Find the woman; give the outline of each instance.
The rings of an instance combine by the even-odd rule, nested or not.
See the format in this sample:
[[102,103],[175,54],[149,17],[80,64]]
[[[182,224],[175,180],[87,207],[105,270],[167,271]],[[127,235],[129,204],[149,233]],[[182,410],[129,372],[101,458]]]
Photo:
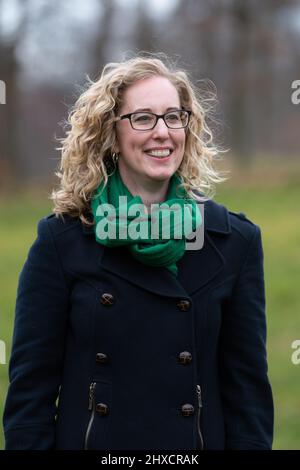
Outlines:
[[[219,449],[271,449],[273,422],[272,394],[267,375],[263,263],[260,229],[243,215],[230,212],[209,197],[213,184],[223,179],[212,166],[216,153],[203,105],[184,71],[173,69],[157,57],[137,57],[127,61],[106,65],[99,80],[92,82],[78,100],[69,117],[70,129],[63,140],[59,190],[53,192],[54,213],[39,222],[37,239],[31,248],[19,280],[13,346],[10,364],[10,384],[4,414],[6,449],[142,449],[146,450]],[[182,230],[188,221],[194,235],[200,227],[204,232],[204,244],[198,249],[187,249],[189,237],[182,231],[181,237],[174,234],[180,225]],[[160,225],[155,237],[146,233],[155,218],[150,210],[153,206],[171,233],[165,237]],[[166,218],[174,203],[184,219]]]

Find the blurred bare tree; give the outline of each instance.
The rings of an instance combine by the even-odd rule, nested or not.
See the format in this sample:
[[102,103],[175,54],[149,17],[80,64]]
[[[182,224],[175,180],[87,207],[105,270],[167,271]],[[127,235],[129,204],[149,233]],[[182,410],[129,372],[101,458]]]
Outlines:
[[[151,8],[152,2],[140,0],[67,0],[63,3],[58,0],[18,0],[18,22],[13,32],[0,32],[0,79],[5,81],[7,88],[7,105],[0,105],[0,183],[11,177],[16,181],[49,178],[60,157],[55,151],[54,134],[62,133],[57,123],[68,114],[67,106],[75,101],[77,85],[82,86],[88,74],[94,79],[98,77],[105,63],[118,60],[138,51],[164,51],[190,72],[195,81],[206,77],[216,84],[225,122],[225,143],[243,164],[250,164],[255,154],[297,155],[299,147],[299,111],[290,99],[292,81],[300,78],[300,0],[266,0],[262,2],[258,0],[169,0],[169,10],[165,14],[160,7]],[[1,12],[10,0],[0,0],[0,29],[1,25]]]
[[[22,124],[20,117],[20,92],[18,84],[19,64],[16,55],[16,51],[23,37],[26,27],[29,13],[27,0],[23,0],[20,4],[20,19],[18,27],[6,38],[0,29],[0,78],[6,83],[6,104],[1,106],[0,119],[0,185],[6,179],[10,179],[14,177],[17,182],[22,176],[24,163],[21,158],[22,150],[19,145],[19,129]],[[3,0],[0,0],[0,14],[3,8]]]
[[96,31],[90,53],[91,61],[91,75],[94,77],[99,77],[101,70],[105,64],[109,59],[107,56],[108,47],[109,43],[112,38],[113,34],[113,21],[116,11],[116,6],[114,1],[110,0],[102,0],[102,14],[99,26]]
[[[296,154],[299,140],[294,131],[293,141],[287,142],[283,135],[291,135],[290,130],[283,124],[287,122],[283,115],[290,116],[290,122],[295,129],[299,122],[296,109],[290,109],[290,82],[299,75],[299,47],[300,25],[297,33],[290,28],[291,15],[298,13],[300,19],[300,9],[299,0],[269,0],[262,2],[258,0],[209,0],[205,3],[194,0],[180,1],[170,22],[171,32],[164,42],[166,49],[177,53],[184,58],[186,63],[192,64],[192,72],[195,78],[208,77],[216,84],[226,117],[226,123],[229,129],[227,138],[232,152],[238,156],[240,162],[244,164],[250,163],[251,157],[258,153],[275,153]],[[171,45],[176,43],[176,49]]]

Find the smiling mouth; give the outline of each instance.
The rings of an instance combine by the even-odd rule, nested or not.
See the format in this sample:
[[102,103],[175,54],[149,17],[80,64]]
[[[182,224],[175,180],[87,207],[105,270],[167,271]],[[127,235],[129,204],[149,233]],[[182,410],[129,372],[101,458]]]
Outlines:
[[167,149],[163,150],[153,150],[145,151],[146,154],[152,157],[159,158],[161,159],[169,157],[173,151],[172,149]]

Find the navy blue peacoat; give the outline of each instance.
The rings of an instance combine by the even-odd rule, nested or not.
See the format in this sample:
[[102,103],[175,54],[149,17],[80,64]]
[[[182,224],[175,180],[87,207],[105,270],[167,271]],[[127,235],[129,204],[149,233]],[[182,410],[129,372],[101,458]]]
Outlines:
[[50,214],[38,223],[38,236],[31,248],[19,278],[12,352],[10,362],[10,384],[5,406],[4,424],[7,449],[126,449],[161,450],[226,449],[270,449],[272,445],[273,425],[273,400],[267,372],[265,300],[263,269],[263,255],[260,228],[241,214],[235,214],[213,201],[206,201],[204,212],[205,239],[203,248],[197,251],[187,251],[178,263],[178,278],[174,277],[166,268],[146,266],[131,257],[126,248],[107,248],[96,242],[93,231],[82,224],[79,219],[66,216],[63,221]]

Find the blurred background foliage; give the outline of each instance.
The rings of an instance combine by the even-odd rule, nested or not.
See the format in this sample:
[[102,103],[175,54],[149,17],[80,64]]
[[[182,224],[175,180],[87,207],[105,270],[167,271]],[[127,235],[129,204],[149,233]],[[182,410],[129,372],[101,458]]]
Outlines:
[[[213,125],[215,134],[222,145],[230,150],[219,165],[232,172],[229,180],[217,189],[216,200],[234,211],[241,211],[262,228],[264,246],[267,306],[269,373],[273,389],[276,415],[274,449],[300,449],[300,367],[291,363],[291,343],[300,337],[300,303],[299,296],[300,274],[300,189],[299,136],[300,106],[292,103],[292,82],[300,78],[300,0],[205,0],[64,0],[0,0],[0,78],[6,85],[6,103],[0,105],[0,340],[5,341],[9,360],[18,276],[36,234],[37,221],[52,211],[48,193],[56,182],[54,172],[59,162],[56,137],[64,135],[62,124],[88,76],[96,80],[105,63],[121,60],[141,51],[164,52],[189,72],[195,84],[202,88],[204,79],[209,79],[208,86],[216,90],[219,103]],[[0,365],[0,410],[1,416],[8,382],[7,365]],[[3,435],[0,431],[0,448],[3,448]]]

